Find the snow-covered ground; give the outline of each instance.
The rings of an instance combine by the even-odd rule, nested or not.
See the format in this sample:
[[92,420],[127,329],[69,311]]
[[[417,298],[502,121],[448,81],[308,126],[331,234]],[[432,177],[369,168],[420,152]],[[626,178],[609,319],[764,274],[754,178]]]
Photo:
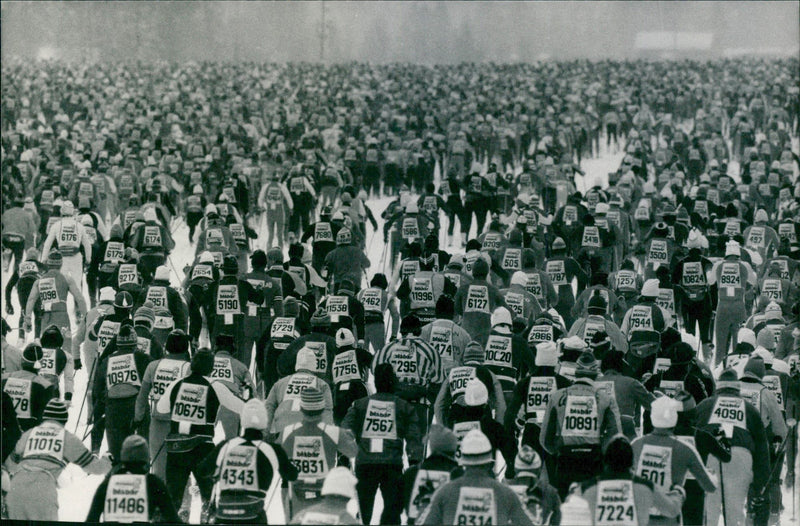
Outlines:
[[[61,477],[59,493],[60,507],[60,520],[81,521],[85,520],[95,490],[103,478],[99,476],[87,476],[77,467],[70,465]],[[587,173],[584,177],[576,176],[576,188],[582,191],[598,184],[604,187],[608,185],[608,173],[616,171],[624,154],[606,151],[604,144],[599,157],[583,161],[581,167]],[[388,256],[382,268],[380,263],[384,249],[381,213],[391,203],[391,198],[370,199],[367,204],[372,210],[379,224],[378,234],[367,233],[368,256],[373,265],[368,271],[369,277],[378,272],[390,273]],[[89,408],[82,407],[88,372],[85,368],[75,374],[75,389],[67,429],[83,438],[86,434],[85,442],[88,448],[90,440],[87,434],[86,417]],[[174,233],[176,247],[171,256],[171,265],[173,269],[171,276],[172,285],[177,287],[184,278],[182,268],[192,262],[195,248],[188,240],[188,229],[182,220]],[[268,508],[268,519],[271,524],[286,523],[280,497],[273,498]],[[792,488],[784,488],[784,501],[786,509],[781,518],[783,525],[798,520],[793,517]],[[199,524],[200,514],[200,498],[193,492],[190,522]],[[379,493],[376,499],[376,509],[371,524],[378,524],[382,507],[382,499]],[[9,338],[10,343],[23,347],[25,342],[17,342],[16,330]],[[266,249],[266,237],[259,237],[254,246]],[[17,314],[21,311],[14,293],[12,303]],[[10,273],[4,272],[2,276],[2,287],[6,285]],[[8,319],[11,327],[16,327],[17,315]],[[729,170],[733,173],[738,172],[738,164],[732,163]],[[443,235],[441,245],[443,249],[450,251],[459,249],[445,246]],[[457,226],[453,239],[460,239],[460,233]],[[477,234],[473,225],[469,238]],[[443,215],[441,224],[446,227],[447,219]],[[438,187],[439,169],[437,164],[436,177]],[[793,495],[796,501],[800,497]],[[33,339],[29,333],[28,340]],[[106,450],[105,442],[102,451]],[[797,142],[794,146],[797,152]]]

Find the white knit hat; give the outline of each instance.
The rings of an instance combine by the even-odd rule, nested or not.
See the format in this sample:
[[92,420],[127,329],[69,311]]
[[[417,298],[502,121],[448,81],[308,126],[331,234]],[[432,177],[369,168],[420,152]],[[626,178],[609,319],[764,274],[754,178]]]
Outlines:
[[169,271],[169,267],[162,265],[156,268],[154,279],[156,280],[169,281],[170,276]]
[[737,343],[742,343],[742,342],[750,344],[754,349],[757,345],[756,340],[756,336],[753,330],[744,327],[738,330],[737,337]]
[[726,248],[725,257],[732,256],[741,256],[741,247],[738,242],[734,241],[728,241],[726,244]]
[[241,414],[241,428],[242,432],[247,429],[267,430],[267,413],[266,408],[263,402],[255,398],[252,398],[245,404]]
[[521,271],[517,271],[512,275],[510,285],[517,285],[526,286],[528,281],[528,275]]
[[494,462],[492,451],[491,443],[484,433],[477,429],[472,429],[463,438],[461,444],[461,452],[460,465],[480,465]]
[[299,350],[296,356],[295,369],[296,371],[305,370],[311,370],[315,369],[316,365],[316,356],[313,350],[312,350],[307,347],[303,347],[303,348]]
[[644,282],[641,293],[641,296],[646,297],[658,297],[660,288],[660,283],[658,279],[649,279]]
[[330,470],[323,483],[321,491],[321,495],[333,495],[342,496],[351,499],[356,498],[356,486],[357,480],[349,469],[340,466]]
[[488,391],[483,382],[475,378],[468,382],[464,396],[465,403],[469,406],[481,406],[488,403]]
[[355,339],[352,332],[346,328],[339,328],[336,334],[336,346],[339,347],[351,346],[355,344]]
[[499,307],[494,310],[491,316],[491,324],[493,328],[499,325],[505,324],[506,325],[511,326],[513,322],[510,312],[507,308],[503,307]]
[[551,366],[553,367],[557,365],[559,356],[558,349],[555,343],[551,341],[546,341],[536,345],[535,365],[540,367]]
[[666,396],[661,396],[651,403],[651,414],[650,416],[652,424],[655,428],[673,428],[677,424],[678,414],[678,410],[681,405],[670,397]]

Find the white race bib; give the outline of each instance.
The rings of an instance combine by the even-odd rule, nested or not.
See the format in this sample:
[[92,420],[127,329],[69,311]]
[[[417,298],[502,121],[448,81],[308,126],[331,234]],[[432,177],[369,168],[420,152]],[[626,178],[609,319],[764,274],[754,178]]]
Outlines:
[[545,267],[549,277],[554,286],[558,287],[559,286],[567,285],[567,282],[565,268],[565,264],[563,260],[556,260],[552,261],[548,261]]
[[634,494],[633,482],[629,480],[602,480],[598,482],[597,495],[597,501],[594,512],[594,525],[599,526],[638,526],[638,522]]
[[564,437],[598,438],[599,434],[598,409],[595,397],[591,395],[567,395],[565,415],[562,425],[561,434]]
[[319,435],[317,436],[295,436],[294,441],[291,460],[298,472],[298,479],[311,482],[323,479],[328,473],[328,465],[324,445],[323,437]]
[[64,466],[65,429],[61,427],[43,426],[38,426],[32,430],[27,439],[22,456],[23,459],[34,458],[46,458],[55,461]]
[[108,363],[106,375],[106,388],[109,390],[116,385],[126,384],[141,388],[141,380],[138,373],[133,353],[118,355],[113,355],[108,358]]
[[480,526],[497,525],[497,505],[493,488],[462,486],[459,491],[459,495],[456,509],[455,520],[455,524],[461,525]]
[[258,449],[253,446],[240,444],[227,449],[220,464],[219,487],[220,491],[231,490],[259,491],[257,473],[257,461]]
[[332,373],[334,384],[338,384],[350,381],[359,380],[361,377],[359,373],[356,351],[352,349],[336,355],[333,360]]
[[525,411],[529,418],[537,424],[541,425],[543,422],[544,414],[551,395],[556,389],[556,382],[554,377],[531,377],[525,404],[526,408]]
[[27,419],[32,417],[31,408],[32,380],[28,379],[13,377],[8,377],[4,390],[12,399],[17,417]]
[[167,289],[163,286],[149,286],[146,296],[146,300],[148,300],[152,302],[155,308],[168,308]]
[[491,313],[489,307],[489,298],[488,287],[484,285],[470,285],[468,288],[466,306],[464,312],[467,313],[481,313],[489,315]]
[[209,387],[205,385],[191,384],[185,382],[180,385],[171,414],[171,420],[175,422],[200,425],[206,424],[208,392]]
[[111,476],[108,482],[106,493],[103,515],[103,522],[115,522],[126,523],[141,522],[145,523],[149,521],[149,504],[147,492],[146,475],[142,475],[126,473]]

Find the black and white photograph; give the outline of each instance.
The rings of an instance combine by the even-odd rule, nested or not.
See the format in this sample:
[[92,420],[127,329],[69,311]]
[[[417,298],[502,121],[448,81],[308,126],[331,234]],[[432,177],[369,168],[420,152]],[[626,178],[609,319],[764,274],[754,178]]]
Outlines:
[[798,419],[800,415],[800,0],[780,1],[135,1],[3,0],[0,6],[0,297],[2,368],[2,487],[0,518],[22,524],[80,523],[529,526],[800,526]]

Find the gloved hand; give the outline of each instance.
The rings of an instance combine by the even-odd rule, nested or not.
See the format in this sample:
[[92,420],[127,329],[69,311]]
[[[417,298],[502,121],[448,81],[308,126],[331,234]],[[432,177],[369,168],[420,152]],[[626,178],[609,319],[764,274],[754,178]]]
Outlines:
[[74,362],[74,371],[78,371],[82,369],[82,362],[80,358],[75,358],[73,364]]
[[27,333],[32,331],[32,324],[30,318],[26,318],[24,322],[23,327],[24,331]]

